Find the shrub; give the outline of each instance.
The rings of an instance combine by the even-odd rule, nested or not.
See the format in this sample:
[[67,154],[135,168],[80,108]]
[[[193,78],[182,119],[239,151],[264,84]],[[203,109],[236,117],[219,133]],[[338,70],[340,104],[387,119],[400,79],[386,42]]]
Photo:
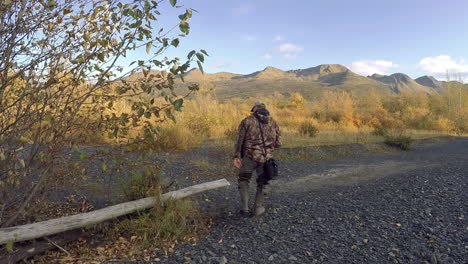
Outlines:
[[387,135],[386,134],[384,143],[390,146],[399,148],[405,151],[407,151],[411,149],[411,146],[413,142],[413,140],[410,136],[400,135],[395,136],[391,135]]
[[317,127],[311,122],[309,121],[308,121],[301,123],[301,124],[299,128],[299,133],[304,136],[315,137],[319,131]]
[[404,129],[399,127],[392,126],[386,125],[379,125],[374,128],[373,134],[377,136],[381,136],[384,137],[384,143],[390,146],[399,148],[406,151],[410,149],[412,144],[414,140],[409,136],[404,134]]
[[134,151],[145,152],[150,151],[161,152],[182,151],[186,151],[198,146],[202,139],[200,136],[193,133],[186,127],[182,127],[175,125],[177,126],[166,127],[160,128],[155,137],[148,135],[145,136],[144,140],[134,143],[129,146],[129,150]]
[[159,203],[148,212],[139,213],[135,216],[131,216],[117,224],[115,227],[115,231],[120,234],[131,235],[142,237],[145,242],[152,245],[160,245],[167,241],[181,241],[191,236],[194,236],[203,231],[207,230],[207,223],[201,215],[199,211],[195,209],[190,200],[168,200],[162,203]]
[[120,185],[121,189],[125,196],[128,201],[135,200],[143,198],[150,196],[159,196],[161,187],[160,174],[160,167],[157,165],[151,165],[153,166],[148,166],[142,170],[136,170],[131,172],[131,176],[128,178],[124,178],[120,179]]

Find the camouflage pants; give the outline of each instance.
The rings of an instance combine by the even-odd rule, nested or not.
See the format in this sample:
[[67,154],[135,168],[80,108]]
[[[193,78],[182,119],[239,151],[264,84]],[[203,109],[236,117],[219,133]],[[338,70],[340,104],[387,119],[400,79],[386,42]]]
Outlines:
[[262,186],[267,184],[267,182],[264,176],[265,176],[264,171],[264,163],[257,162],[245,156],[242,160],[242,164],[239,173],[239,175],[238,182],[245,181],[249,183],[253,173],[255,170],[257,177],[257,186]]

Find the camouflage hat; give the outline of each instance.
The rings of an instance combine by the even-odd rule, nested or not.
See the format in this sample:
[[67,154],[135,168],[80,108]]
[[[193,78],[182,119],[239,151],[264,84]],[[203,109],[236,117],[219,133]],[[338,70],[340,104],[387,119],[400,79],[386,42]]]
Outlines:
[[252,113],[254,109],[254,108],[258,106],[262,108],[265,108],[266,107],[264,103],[261,101],[256,101],[253,106],[251,110]]

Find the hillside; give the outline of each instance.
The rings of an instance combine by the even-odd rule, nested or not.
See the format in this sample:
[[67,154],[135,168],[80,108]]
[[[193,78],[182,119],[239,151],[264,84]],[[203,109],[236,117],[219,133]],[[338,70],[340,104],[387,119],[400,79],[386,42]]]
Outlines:
[[[383,95],[394,93],[418,93],[431,94],[441,91],[446,82],[440,81],[431,76],[423,76],[414,80],[404,73],[397,73],[389,75],[374,74],[366,77],[357,74],[340,64],[322,64],[314,67],[284,71],[278,68],[270,67],[248,74],[238,74],[226,72],[212,73],[202,73],[197,67],[184,74],[184,83],[180,78],[176,82],[176,92],[184,93],[186,87],[192,84],[199,84],[213,90],[219,99],[226,99],[236,97],[243,98],[268,96],[277,93],[287,96],[299,91],[306,99],[313,99],[318,97],[325,91],[347,91],[359,95],[374,90]],[[134,81],[142,77],[142,73],[137,73],[126,79]],[[155,71],[151,73],[161,74]]]
[[194,68],[184,76],[185,82],[177,81],[177,91],[191,84],[197,83],[213,89],[219,98],[227,98],[238,97],[245,98],[250,97],[267,96],[276,93],[280,93],[287,96],[295,92],[301,93],[308,99],[316,98],[326,90],[335,91],[348,91],[357,94],[364,94],[373,89],[384,95],[386,94],[406,92],[431,94],[441,89],[443,83],[430,76],[425,76],[417,79],[418,81],[412,79],[407,75],[402,73],[398,73],[390,75],[380,75],[376,74],[366,77],[357,74],[342,65],[336,64],[324,64],[313,67],[302,69],[284,71],[280,69],[272,67],[266,67],[265,69],[248,74],[237,74],[225,72],[209,74],[209,73],[202,74],[200,70]]
[[418,83],[407,75],[402,73],[397,73],[390,75],[386,75],[374,74],[368,77],[383,83],[387,84],[392,91],[396,93],[407,92],[413,93],[416,92],[421,92],[429,94],[433,93],[434,89],[431,87],[422,85]]
[[434,77],[425,75],[427,76],[423,76],[416,79],[414,80],[419,84],[425,86],[430,87],[436,90],[441,90],[446,82],[436,80]]

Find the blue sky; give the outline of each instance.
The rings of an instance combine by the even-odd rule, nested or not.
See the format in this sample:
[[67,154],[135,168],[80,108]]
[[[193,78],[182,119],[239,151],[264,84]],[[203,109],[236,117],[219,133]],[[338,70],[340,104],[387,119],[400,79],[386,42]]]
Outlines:
[[[244,1],[240,0],[211,0],[185,1],[179,0],[178,3],[197,10],[190,22],[191,26],[191,33],[182,40],[180,48],[171,50],[165,55],[182,57],[191,49],[205,49],[210,55],[204,65],[205,71],[210,73],[225,71],[237,73],[250,73],[271,66],[285,70],[311,67],[321,64],[335,63],[344,65],[356,72],[365,75],[374,73],[389,74],[397,72],[404,72],[414,78],[424,75],[433,75],[443,79],[446,71],[468,73],[468,28],[468,1],[464,0],[326,0],[291,0],[287,1],[269,0]],[[175,15],[182,12],[183,8],[175,10],[165,3],[160,11],[164,14],[161,20],[161,26],[169,28],[177,21]]]

